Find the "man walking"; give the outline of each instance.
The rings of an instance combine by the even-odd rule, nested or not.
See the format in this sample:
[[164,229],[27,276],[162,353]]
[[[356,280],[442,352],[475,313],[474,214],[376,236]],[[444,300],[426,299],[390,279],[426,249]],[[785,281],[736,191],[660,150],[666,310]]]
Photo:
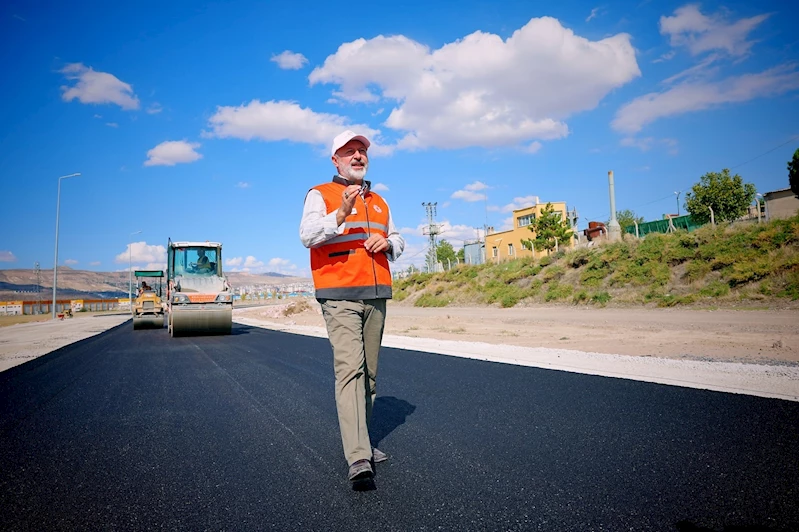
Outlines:
[[353,482],[372,478],[373,464],[387,459],[386,455],[371,446],[368,431],[376,390],[375,386],[379,354],[384,328],[387,299],[392,297],[391,275],[388,262],[396,260],[402,253],[405,243],[394,226],[388,205],[382,197],[371,191],[371,182],[364,180],[368,167],[368,149],[371,143],[366,137],[347,130],[334,138],[330,156],[337,172],[332,181],[311,188],[306,195],[299,235],[304,246],[310,249],[311,266],[316,298],[321,306],[334,356],[335,394],[342,444],[349,467],[348,478]]

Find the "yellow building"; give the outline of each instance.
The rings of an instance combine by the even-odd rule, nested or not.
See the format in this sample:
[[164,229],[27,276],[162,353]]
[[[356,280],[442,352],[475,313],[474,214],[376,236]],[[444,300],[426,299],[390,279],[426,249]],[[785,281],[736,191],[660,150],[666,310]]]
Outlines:
[[[527,257],[538,257],[546,256],[546,250],[532,250],[522,244],[522,240],[533,240],[536,234],[530,230],[529,226],[541,213],[547,204],[537,203],[532,206],[513,211],[513,228],[507,231],[495,232],[490,227],[487,232],[485,246],[486,254],[486,262],[498,262]],[[560,214],[562,220],[567,220],[567,207],[565,202],[550,202],[554,212]],[[574,247],[573,238],[568,242],[559,242],[559,249]]]

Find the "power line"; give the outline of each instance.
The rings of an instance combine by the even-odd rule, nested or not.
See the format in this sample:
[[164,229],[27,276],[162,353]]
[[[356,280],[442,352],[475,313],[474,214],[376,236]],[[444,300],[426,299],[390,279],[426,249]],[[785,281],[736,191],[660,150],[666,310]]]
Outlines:
[[737,165],[730,167],[730,169],[734,169],[749,163],[780,148],[788,144],[796,139],[799,139],[799,135],[795,135],[789,139],[785,142],[757,156],[751,159]]

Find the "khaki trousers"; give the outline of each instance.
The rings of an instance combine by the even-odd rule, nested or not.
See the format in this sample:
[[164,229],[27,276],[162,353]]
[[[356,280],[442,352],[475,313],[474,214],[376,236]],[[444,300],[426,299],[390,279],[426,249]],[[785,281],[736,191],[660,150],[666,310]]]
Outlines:
[[368,429],[376,393],[376,380],[379,354],[385,323],[386,299],[367,300],[320,300],[321,306],[334,356],[335,394],[341,437],[345,456],[349,465],[359,460],[373,458]]

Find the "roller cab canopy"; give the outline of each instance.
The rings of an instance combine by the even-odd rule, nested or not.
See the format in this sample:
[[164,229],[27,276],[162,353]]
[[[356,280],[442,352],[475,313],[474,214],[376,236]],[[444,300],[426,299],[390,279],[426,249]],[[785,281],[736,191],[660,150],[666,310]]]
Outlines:
[[134,276],[138,278],[140,277],[151,278],[161,278],[165,276],[163,270],[134,270]]

